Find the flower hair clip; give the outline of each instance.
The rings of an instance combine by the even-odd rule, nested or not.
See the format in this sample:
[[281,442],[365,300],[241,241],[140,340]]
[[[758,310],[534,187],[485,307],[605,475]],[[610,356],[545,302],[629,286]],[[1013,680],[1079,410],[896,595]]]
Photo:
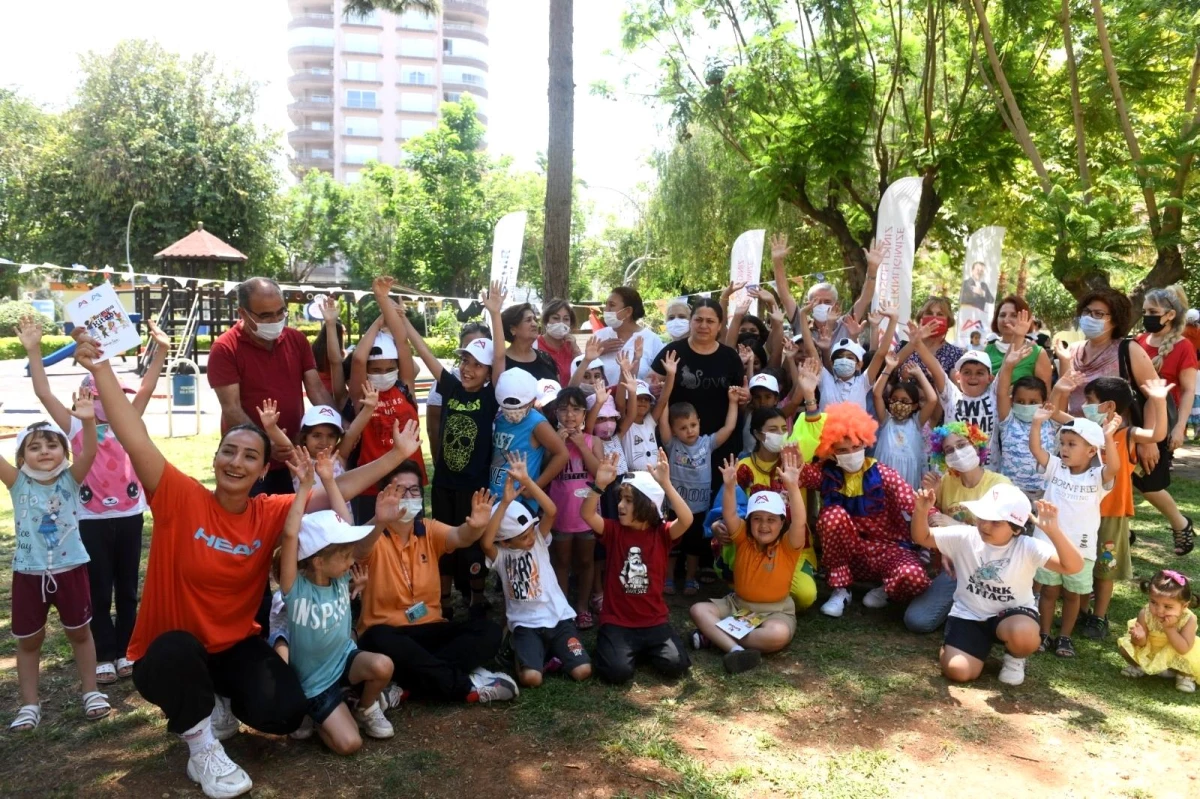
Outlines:
[[1188,584],[1188,580],[1185,576],[1174,570],[1166,570],[1164,569],[1162,573],[1167,578],[1175,582],[1182,587],[1186,587]]

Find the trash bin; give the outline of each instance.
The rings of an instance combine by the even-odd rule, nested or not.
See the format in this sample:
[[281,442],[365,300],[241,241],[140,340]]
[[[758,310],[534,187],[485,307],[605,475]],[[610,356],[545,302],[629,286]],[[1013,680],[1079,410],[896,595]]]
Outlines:
[[172,379],[173,403],[177,406],[194,406],[196,403],[196,376],[189,374],[175,374]]

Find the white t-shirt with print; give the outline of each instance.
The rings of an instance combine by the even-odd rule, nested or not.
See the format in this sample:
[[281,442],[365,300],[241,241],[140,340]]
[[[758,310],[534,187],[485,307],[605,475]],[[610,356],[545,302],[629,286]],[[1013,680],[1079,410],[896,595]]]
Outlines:
[[488,559],[488,566],[498,573],[505,597],[507,622],[510,630],[520,627],[535,629],[553,628],[562,621],[573,619],[575,615],[559,585],[550,559],[548,547],[540,531],[536,529],[534,545],[527,551],[496,544],[496,559]]
[[657,441],[657,425],[649,412],[642,423],[634,421],[622,437],[621,442],[624,449],[629,471],[643,471],[656,464],[659,445]]
[[[1051,455],[1045,470],[1046,491],[1043,499],[1057,506],[1059,525],[1067,539],[1073,543],[1085,560],[1095,560],[1097,550],[1096,541],[1101,519],[1100,506],[1102,500],[1113,487],[1111,480],[1107,486],[1103,483],[1103,467],[1099,465],[1092,466],[1080,474],[1072,474],[1059,457]],[[1040,528],[1035,528],[1035,536],[1049,544],[1049,539]]]
[[863,373],[856,375],[847,381],[840,380],[823,366],[819,380],[820,402],[820,411],[824,412],[829,405],[844,402],[850,402],[866,409],[867,398],[870,390],[867,374]]
[[976,527],[955,525],[932,528],[931,532],[938,550],[953,563],[957,579],[950,616],[975,621],[986,620],[1012,608],[1036,608],[1032,587],[1035,571],[1055,555],[1055,549],[1048,543],[1023,535],[1014,537],[1006,546],[998,547],[985,543]]
[[943,391],[939,397],[946,422],[959,421],[976,424],[988,437],[990,447],[994,443],[998,426],[998,415],[996,393],[996,382],[991,383],[983,395],[976,397],[968,397],[947,377]]
[[[618,354],[623,353],[632,360],[635,343],[639,338],[642,342],[642,357],[638,367],[637,378],[645,380],[650,371],[651,364],[664,345],[661,338],[655,332],[643,327],[633,334],[620,351],[604,354],[599,357],[604,364],[605,377],[609,386],[614,386],[621,382],[620,368],[617,361]],[[617,337],[616,331],[608,327],[604,327],[594,333],[594,338],[600,343]]]

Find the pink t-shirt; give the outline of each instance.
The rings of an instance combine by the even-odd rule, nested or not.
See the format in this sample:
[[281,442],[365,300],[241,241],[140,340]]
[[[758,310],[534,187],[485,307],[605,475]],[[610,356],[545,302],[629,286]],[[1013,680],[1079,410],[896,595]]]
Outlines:
[[[126,517],[143,513],[148,509],[142,488],[129,457],[108,424],[97,424],[98,447],[96,456],[90,471],[80,487],[80,517],[84,519],[105,519]],[[79,457],[83,448],[83,427],[80,421],[73,417],[68,435],[74,457]]]
[[[568,462],[558,476],[551,482],[547,494],[554,503],[557,510],[552,531],[562,533],[578,533],[589,532],[591,528],[581,517],[581,508],[584,500],[591,491],[587,484],[591,477],[585,465],[581,452],[573,442],[567,441]],[[584,433],[585,445],[590,449],[593,445],[593,436]]]

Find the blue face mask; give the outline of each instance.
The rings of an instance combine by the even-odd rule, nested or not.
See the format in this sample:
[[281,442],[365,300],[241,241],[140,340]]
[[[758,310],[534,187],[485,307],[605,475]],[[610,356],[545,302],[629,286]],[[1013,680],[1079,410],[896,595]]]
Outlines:
[[857,367],[857,363],[854,359],[848,358],[840,358],[833,361],[833,371],[836,376],[842,379],[848,379],[855,374]]
[[1036,412],[1039,406],[1035,405],[1025,405],[1015,404],[1011,406],[1012,413],[1017,420],[1023,423],[1031,423]]
[[1107,420],[1107,414],[1099,410],[1099,404],[1086,404],[1082,406],[1082,411],[1085,418],[1100,425],[1104,425]]
[[1085,315],[1079,317],[1078,322],[1079,328],[1082,334],[1089,340],[1097,337],[1103,334],[1107,328],[1108,324],[1106,320],[1095,319],[1090,316]]

